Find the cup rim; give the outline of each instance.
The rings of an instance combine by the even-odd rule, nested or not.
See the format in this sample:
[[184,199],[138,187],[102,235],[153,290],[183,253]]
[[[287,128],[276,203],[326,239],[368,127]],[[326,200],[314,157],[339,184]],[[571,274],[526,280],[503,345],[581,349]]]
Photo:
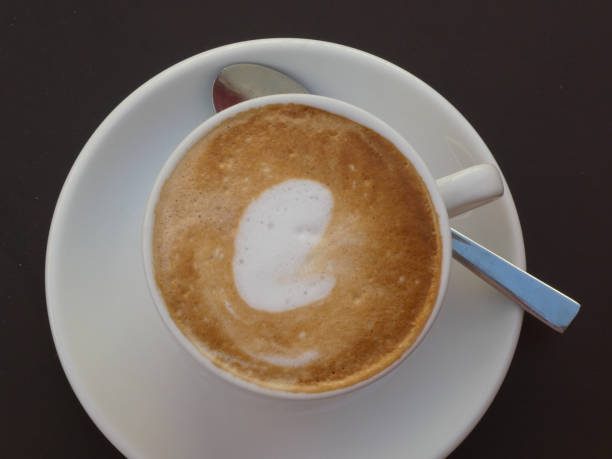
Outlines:
[[[280,94],[261,97],[241,102],[211,116],[191,131],[174,149],[158,173],[147,201],[142,230],[142,249],[144,270],[148,288],[160,316],[171,334],[186,351],[208,370],[222,379],[244,390],[278,399],[299,400],[313,400],[327,398],[351,392],[366,386],[391,373],[418,347],[430,330],[440,310],[447,289],[450,270],[451,250],[451,237],[447,211],[434,179],[425,163],[409,142],[389,125],[368,111],[343,101],[329,97],[311,94]],[[371,377],[349,386],[328,391],[311,393],[273,390],[242,379],[216,366],[198,350],[196,346],[186,337],[171,318],[154,276],[152,248],[154,216],[154,212],[162,187],[184,155],[193,145],[207,133],[225,120],[247,110],[273,104],[288,104],[290,103],[303,104],[345,117],[375,131],[391,142],[412,163],[427,187],[438,218],[438,225],[442,242],[442,250],[440,278],[436,301],[426,323],[418,337],[395,361]]]

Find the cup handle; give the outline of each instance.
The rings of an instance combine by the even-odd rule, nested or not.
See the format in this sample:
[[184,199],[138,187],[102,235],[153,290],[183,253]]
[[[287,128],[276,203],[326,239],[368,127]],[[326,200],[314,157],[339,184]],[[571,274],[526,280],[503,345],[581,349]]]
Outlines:
[[501,175],[497,167],[491,164],[481,164],[472,166],[437,180],[437,186],[447,209],[449,218],[463,213],[492,201],[503,195],[504,191],[504,186]]

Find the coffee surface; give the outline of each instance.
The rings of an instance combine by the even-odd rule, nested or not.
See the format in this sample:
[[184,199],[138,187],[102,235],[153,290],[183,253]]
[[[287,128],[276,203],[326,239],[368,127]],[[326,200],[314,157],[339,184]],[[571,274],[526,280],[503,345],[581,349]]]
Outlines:
[[398,359],[417,339],[435,305],[440,278],[442,248],[436,214],[426,187],[410,162],[386,138],[350,120],[309,106],[290,104],[251,109],[223,122],[201,139],[185,154],[162,188],[155,212],[153,251],[155,279],[173,320],[190,341],[215,365],[247,381],[270,389],[294,392],[320,392],[346,387],[375,375]]

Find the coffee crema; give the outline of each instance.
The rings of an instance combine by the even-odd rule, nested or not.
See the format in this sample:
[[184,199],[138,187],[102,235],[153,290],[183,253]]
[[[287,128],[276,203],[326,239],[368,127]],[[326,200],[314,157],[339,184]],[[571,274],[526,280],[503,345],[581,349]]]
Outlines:
[[411,163],[389,140],[352,120],[312,107],[296,104],[276,104],[244,111],[213,128],[184,155],[161,189],[155,210],[153,253],[155,279],[170,315],[184,335],[216,366],[244,380],[272,390],[313,393],[345,388],[371,377],[395,362],[417,340],[436,302],[441,273],[442,243],[435,210],[425,184]]

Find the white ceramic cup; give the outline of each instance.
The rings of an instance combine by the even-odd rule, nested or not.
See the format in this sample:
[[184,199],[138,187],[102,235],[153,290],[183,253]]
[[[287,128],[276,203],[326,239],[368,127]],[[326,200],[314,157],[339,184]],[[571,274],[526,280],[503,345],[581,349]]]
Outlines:
[[[149,288],[158,311],[167,327],[183,348],[204,367],[225,380],[254,393],[288,399],[318,399],[346,393],[365,386],[389,373],[406,359],[425,337],[438,314],[447,289],[452,253],[449,218],[489,202],[503,194],[503,182],[497,167],[487,164],[474,166],[437,180],[433,178],[422,159],[405,139],[386,123],[364,110],[339,100],[310,94],[282,94],[253,99],[233,106],[209,118],[189,134],[173,151],[158,175],[147,203],[143,227],[142,242],[145,273]],[[407,157],[417,170],[428,189],[437,214],[442,243],[441,275],[436,303],[426,324],[415,342],[392,364],[372,377],[345,388],[319,393],[295,393],[267,389],[241,379],[217,367],[198,350],[183,334],[171,318],[155,280],[153,264],[152,244],[155,209],[161,188],[183,156],[196,142],[223,121],[247,109],[281,103],[298,103],[325,110],[352,120],[375,131],[390,141]]]

